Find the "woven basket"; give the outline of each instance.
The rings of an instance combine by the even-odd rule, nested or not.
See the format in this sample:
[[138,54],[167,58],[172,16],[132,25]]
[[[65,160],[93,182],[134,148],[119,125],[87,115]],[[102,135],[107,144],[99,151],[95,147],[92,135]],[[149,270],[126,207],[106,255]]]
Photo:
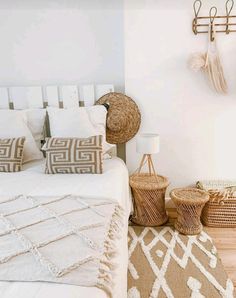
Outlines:
[[134,213],[131,219],[132,222],[139,225],[148,226],[160,226],[168,221],[168,217],[165,208],[165,197],[166,189],[169,184],[168,179],[162,176],[146,173],[138,173],[130,176],[130,184],[134,200]]
[[175,189],[171,191],[170,195],[174,202],[176,206],[177,212],[177,218],[175,223],[175,227],[180,233],[188,235],[194,235],[199,234],[202,230],[202,225],[200,219],[201,214],[204,204],[209,200],[209,196],[207,192],[196,188],[178,188],[180,189]]
[[203,210],[201,218],[204,225],[212,227],[236,227],[236,181],[197,181],[197,187],[204,190],[208,191],[210,196],[210,200],[206,204]]

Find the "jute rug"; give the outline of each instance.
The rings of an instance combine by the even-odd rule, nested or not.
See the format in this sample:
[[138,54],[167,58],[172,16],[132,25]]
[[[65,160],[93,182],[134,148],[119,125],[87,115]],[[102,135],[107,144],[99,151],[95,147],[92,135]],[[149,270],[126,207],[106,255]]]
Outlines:
[[155,228],[133,226],[129,226],[129,249],[128,292],[128,298],[190,298],[215,298],[219,297],[230,298],[234,298],[234,287],[232,281],[228,279],[211,238],[204,232],[197,236],[185,236],[180,234],[171,227],[167,226]]

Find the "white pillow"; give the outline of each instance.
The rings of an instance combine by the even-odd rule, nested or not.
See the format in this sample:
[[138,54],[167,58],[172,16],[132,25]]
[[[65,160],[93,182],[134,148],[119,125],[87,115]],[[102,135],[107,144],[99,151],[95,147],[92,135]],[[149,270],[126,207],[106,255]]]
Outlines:
[[106,142],[106,121],[107,111],[105,107],[101,105],[97,105],[89,107],[83,107],[64,109],[49,107],[47,109],[49,118],[51,137],[70,137],[85,138],[97,135],[103,135],[103,152],[105,153],[113,147],[115,146]]
[[23,163],[43,158],[43,156],[39,149],[38,149],[31,132],[30,131],[25,121],[26,120],[24,115],[22,111],[10,110],[0,110],[0,138],[6,138],[23,137],[23,135],[26,139],[24,147],[24,152]]
[[46,113],[46,109],[26,109],[28,110],[24,110],[20,111],[25,115],[27,121],[27,125],[31,132],[33,136],[35,141],[38,148],[41,149],[41,142],[44,138],[44,129]]

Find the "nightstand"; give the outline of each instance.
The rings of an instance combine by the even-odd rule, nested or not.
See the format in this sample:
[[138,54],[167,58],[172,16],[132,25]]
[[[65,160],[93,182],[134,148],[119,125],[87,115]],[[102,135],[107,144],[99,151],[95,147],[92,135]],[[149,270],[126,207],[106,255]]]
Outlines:
[[168,217],[165,208],[165,198],[166,188],[168,187],[169,183],[168,179],[165,177],[151,173],[138,173],[130,176],[130,184],[132,191],[134,207],[134,213],[131,218],[131,221],[136,224],[146,226],[160,226],[168,221]]

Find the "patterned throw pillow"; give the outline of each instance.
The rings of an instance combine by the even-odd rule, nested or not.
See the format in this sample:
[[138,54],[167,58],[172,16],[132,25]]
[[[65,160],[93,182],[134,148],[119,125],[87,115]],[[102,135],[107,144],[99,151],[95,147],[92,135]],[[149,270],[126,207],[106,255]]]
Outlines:
[[21,138],[0,139],[0,172],[16,172],[21,171],[22,167],[23,156],[23,152],[25,140],[25,137],[19,137]]
[[55,137],[47,139],[45,144],[42,149],[46,151],[46,166],[45,173],[48,174],[102,174],[102,135],[86,138],[57,138]]

